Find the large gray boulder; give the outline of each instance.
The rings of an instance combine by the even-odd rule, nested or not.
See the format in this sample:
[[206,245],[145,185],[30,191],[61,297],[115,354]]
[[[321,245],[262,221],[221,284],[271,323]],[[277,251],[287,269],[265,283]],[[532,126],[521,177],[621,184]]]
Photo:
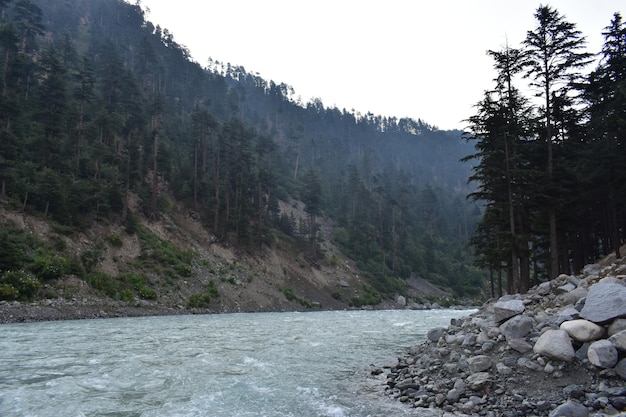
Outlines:
[[626,352],[626,330],[623,330],[611,336],[608,340],[615,346],[618,351]]
[[475,373],[479,372],[486,371],[492,366],[491,357],[484,355],[477,355],[479,356],[474,356],[467,359],[468,364],[470,372]]
[[548,330],[539,337],[533,348],[534,353],[542,355],[552,359],[568,362],[573,362],[575,355],[575,351],[572,345],[569,335],[563,330]]
[[524,312],[525,308],[523,301],[518,299],[512,300],[498,301],[493,305],[494,317],[494,322],[500,323],[508,319]]
[[623,330],[626,330],[626,319],[620,319],[615,319],[608,327],[608,335],[611,336],[618,333]]
[[444,333],[446,329],[442,327],[431,328],[427,333],[427,338],[432,341],[436,342],[441,338]]
[[616,373],[624,380],[626,380],[626,359],[622,359],[616,366],[615,369]]
[[479,372],[470,375],[465,381],[468,387],[473,390],[480,390],[486,388],[492,384],[493,378],[490,373],[486,372]]
[[560,326],[560,329],[566,331],[571,338],[580,342],[586,342],[598,340],[604,336],[605,330],[604,328],[590,321],[582,319],[576,320],[564,321]]
[[612,368],[617,364],[618,358],[618,353],[616,347],[608,340],[604,339],[595,342],[590,345],[587,353],[589,361],[594,365],[601,368]]
[[558,299],[563,305],[574,304],[579,300],[587,296],[588,294],[588,290],[582,287],[578,287],[566,293],[559,295]]
[[586,298],[585,304],[580,314],[581,317],[595,323],[604,323],[619,317],[626,316],[626,287],[622,285],[613,283],[598,283],[591,286],[588,294]]
[[500,326],[500,332],[505,336],[506,340],[524,338],[533,328],[534,323],[533,319],[527,316],[523,315],[519,315],[509,319]]
[[572,401],[568,401],[561,405],[551,412],[549,416],[552,417],[588,417],[589,413],[588,409],[583,405],[577,402]]
[[600,273],[600,269],[601,269],[599,264],[589,264],[584,267],[582,271],[584,275],[589,275],[596,276]]

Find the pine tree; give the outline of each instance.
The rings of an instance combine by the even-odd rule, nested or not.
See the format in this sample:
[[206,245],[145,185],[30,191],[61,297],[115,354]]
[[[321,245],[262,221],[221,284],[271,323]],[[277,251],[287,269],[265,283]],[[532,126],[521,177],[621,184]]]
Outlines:
[[560,272],[557,221],[558,201],[562,194],[554,176],[555,168],[554,146],[557,133],[555,125],[555,101],[560,97],[564,98],[572,95],[574,82],[578,81],[579,71],[590,62],[590,54],[582,51],[585,45],[585,39],[573,23],[568,22],[558,11],[548,6],[540,6],[535,13],[537,28],[528,32],[524,42],[526,62],[524,64],[526,68],[525,76],[531,80],[531,86],[537,88],[537,95],[543,98],[542,116],[543,127],[539,136],[546,144],[546,188],[543,192],[548,213],[549,225],[550,259],[550,277],[556,277]]
[[608,239],[617,257],[621,257],[620,248],[622,241],[619,231],[624,229],[623,213],[626,202],[626,144],[626,24],[619,13],[615,14],[610,24],[603,33],[605,39],[602,51],[600,65],[589,75],[584,97],[589,105],[589,121],[588,125],[593,151],[592,156],[595,162],[596,179],[594,183],[602,201],[600,204],[608,207],[604,230],[611,230]]

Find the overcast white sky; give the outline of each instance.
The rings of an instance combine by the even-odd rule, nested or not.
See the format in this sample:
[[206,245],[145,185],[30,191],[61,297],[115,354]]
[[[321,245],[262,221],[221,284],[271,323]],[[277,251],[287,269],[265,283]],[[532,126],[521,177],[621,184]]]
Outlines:
[[[189,49],[195,61],[206,67],[209,58],[245,67],[248,72],[258,72],[263,79],[290,84],[305,103],[313,97],[321,98],[325,106],[389,116],[419,118],[442,129],[466,128],[464,121],[474,113],[473,105],[480,100],[484,90],[491,88],[494,76],[491,59],[484,53],[489,49],[500,50],[507,40],[515,48],[536,25],[533,14],[542,2],[526,0],[262,0],[140,0],[142,7],[149,10],[148,19],[173,33],[175,41]],[[558,10],[587,37],[589,52],[599,52],[603,41],[601,33],[618,10],[624,18],[624,0],[554,0],[545,2]]]

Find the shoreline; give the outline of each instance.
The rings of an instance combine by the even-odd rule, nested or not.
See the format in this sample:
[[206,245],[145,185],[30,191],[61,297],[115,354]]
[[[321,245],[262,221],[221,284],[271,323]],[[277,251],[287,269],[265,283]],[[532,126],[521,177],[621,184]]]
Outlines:
[[[301,312],[332,311],[336,309],[294,309],[274,308],[258,310],[247,310],[243,309],[227,310],[202,309],[165,306],[146,302],[140,305],[133,305],[124,302],[109,300],[100,302],[76,301],[59,300],[47,300],[43,302],[26,304],[15,301],[11,302],[0,301],[0,325],[7,324],[29,323],[70,320],[84,320],[95,319],[170,316],[210,314],[220,314],[274,312],[296,311]],[[391,303],[386,303],[372,308],[361,308],[353,310],[436,310],[440,309],[463,310],[476,310],[478,307],[464,306],[454,306],[443,308],[433,308],[413,309],[395,305]]]

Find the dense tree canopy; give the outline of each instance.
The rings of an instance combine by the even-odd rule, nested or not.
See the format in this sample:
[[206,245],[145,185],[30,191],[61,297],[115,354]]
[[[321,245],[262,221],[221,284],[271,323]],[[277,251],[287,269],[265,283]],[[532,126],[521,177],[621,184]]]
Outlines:
[[[523,292],[540,279],[578,271],[586,264],[615,250],[617,256],[626,236],[626,213],[624,128],[626,124],[626,90],[624,86],[626,71],[626,27],[617,13],[604,33],[605,41],[596,70],[588,74],[583,73],[592,55],[584,50],[584,36],[556,10],[548,6],[540,6],[535,14],[537,27],[529,32],[520,49],[507,48],[498,52],[490,52],[498,75],[494,89],[486,91],[484,99],[478,103],[476,114],[469,119],[470,128],[466,137],[476,143],[476,153],[468,158],[477,160],[471,179],[478,183],[478,190],[470,196],[485,203],[485,210],[473,241],[481,265],[496,271],[507,271],[508,291]],[[532,97],[524,97],[520,91],[530,89],[540,100],[535,103]]]

